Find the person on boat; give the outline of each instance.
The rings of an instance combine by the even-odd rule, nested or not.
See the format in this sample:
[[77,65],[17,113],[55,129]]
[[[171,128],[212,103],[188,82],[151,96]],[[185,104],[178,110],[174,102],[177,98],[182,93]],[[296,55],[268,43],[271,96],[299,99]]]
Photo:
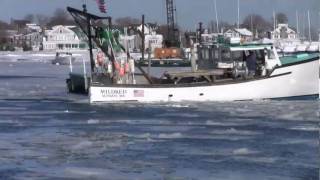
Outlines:
[[246,58],[246,62],[248,70],[248,77],[254,77],[256,73],[256,61],[257,61],[255,52],[253,51],[249,51],[249,55]]

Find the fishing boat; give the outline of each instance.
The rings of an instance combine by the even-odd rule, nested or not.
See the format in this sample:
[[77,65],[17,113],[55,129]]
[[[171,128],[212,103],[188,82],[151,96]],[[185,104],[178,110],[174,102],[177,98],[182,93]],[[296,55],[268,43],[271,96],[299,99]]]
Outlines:
[[[91,68],[91,77],[89,89],[90,103],[145,102],[143,103],[156,102],[206,101],[235,101],[265,99],[283,98],[305,96],[319,96],[319,55],[303,53],[291,56],[279,57],[275,48],[270,44],[259,42],[247,42],[229,43],[225,40],[219,40],[215,43],[202,45],[201,43],[197,48],[197,55],[193,52],[190,71],[180,72],[164,72],[161,77],[153,77],[144,71],[136,61],[131,58],[129,53],[119,44],[117,39],[118,35],[112,28],[111,17],[100,17],[78,10],[69,7],[68,10],[87,36],[89,41]],[[101,51],[95,57],[92,51],[92,45],[94,42]],[[103,20],[107,20],[107,26],[102,27],[94,22]],[[254,59],[254,69],[252,69],[252,59]],[[141,73],[136,73],[137,68]]]

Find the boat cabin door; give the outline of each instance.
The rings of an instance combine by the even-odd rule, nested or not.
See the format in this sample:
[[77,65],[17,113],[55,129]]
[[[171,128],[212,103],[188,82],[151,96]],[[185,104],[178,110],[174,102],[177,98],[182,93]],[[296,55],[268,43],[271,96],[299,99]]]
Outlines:
[[270,48],[266,48],[264,49],[265,53],[264,52],[265,56],[265,66],[266,70],[270,71],[274,69],[277,66],[281,66],[281,63],[279,57],[275,48],[271,47]]

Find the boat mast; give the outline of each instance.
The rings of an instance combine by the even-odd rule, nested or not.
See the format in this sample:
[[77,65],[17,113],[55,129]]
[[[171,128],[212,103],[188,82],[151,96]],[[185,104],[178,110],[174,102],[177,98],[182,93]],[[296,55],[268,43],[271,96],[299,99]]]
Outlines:
[[298,11],[296,11],[296,23],[297,35],[299,39],[299,33],[300,35],[299,28],[299,20]]
[[238,22],[237,25],[239,29],[240,27],[240,0],[237,0],[238,6]]
[[307,11],[308,17],[308,26],[309,30],[308,28],[309,38],[310,43],[311,41],[311,26],[310,15],[310,11],[309,10]]
[[306,19],[306,15],[307,14],[303,13],[303,24],[301,25],[303,25],[302,29],[303,33],[303,41],[305,41],[306,37],[306,30],[305,32],[306,26],[305,28],[306,24],[305,19]]
[[251,32],[253,32],[253,24],[252,13],[250,16],[250,24]]
[[276,16],[275,11],[273,11],[273,15],[274,27],[274,33],[276,29]]
[[217,33],[221,32],[219,30],[219,25],[218,16],[217,7],[216,0],[214,0],[214,5],[215,13],[216,23]]

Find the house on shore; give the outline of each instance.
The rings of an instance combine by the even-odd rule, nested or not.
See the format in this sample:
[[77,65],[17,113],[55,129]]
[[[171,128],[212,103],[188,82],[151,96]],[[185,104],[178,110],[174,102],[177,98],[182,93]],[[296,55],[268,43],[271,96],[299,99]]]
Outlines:
[[16,47],[20,47],[24,49],[25,50],[39,51],[41,49],[42,45],[42,31],[41,27],[35,24],[30,24],[32,23],[28,24],[25,24],[23,27],[20,23],[17,27],[19,29],[17,30],[15,35],[11,35],[13,45]]
[[[114,27],[117,29],[122,32],[121,33],[120,38],[120,43],[125,46],[127,45],[130,52],[141,51],[142,47],[142,39],[140,34],[142,34],[143,25],[141,24],[135,24],[137,25],[132,25],[128,27]],[[144,42],[145,46],[144,48],[145,52],[149,47],[150,45],[151,52],[153,52],[155,48],[162,48],[163,46],[163,35],[155,33],[158,28],[157,24],[147,23],[144,26],[144,38],[145,37]]]
[[58,25],[51,28],[53,29],[50,30],[45,30],[44,36],[43,39],[43,50],[84,50],[87,48],[87,44],[83,41],[79,34],[76,33],[77,31],[75,26],[68,26]]
[[271,38],[277,40],[281,39],[294,40],[298,38],[298,36],[296,32],[296,31],[291,28],[290,28],[288,24],[278,24],[276,29],[275,30],[271,32]]
[[253,38],[253,33],[247,29],[245,28],[233,28],[235,29],[230,29],[225,32],[224,31],[224,36],[228,38],[239,38],[245,41],[249,41],[253,40],[254,36]]
[[[163,35],[159,34],[157,34],[158,25],[156,24],[150,23],[146,23],[144,29],[145,40],[144,42],[145,46],[145,50],[149,49],[149,47],[152,53],[156,48],[161,48],[163,47],[163,43],[164,39]],[[139,31],[142,33],[142,24],[138,26],[137,29]],[[141,37],[138,38],[141,39]]]

